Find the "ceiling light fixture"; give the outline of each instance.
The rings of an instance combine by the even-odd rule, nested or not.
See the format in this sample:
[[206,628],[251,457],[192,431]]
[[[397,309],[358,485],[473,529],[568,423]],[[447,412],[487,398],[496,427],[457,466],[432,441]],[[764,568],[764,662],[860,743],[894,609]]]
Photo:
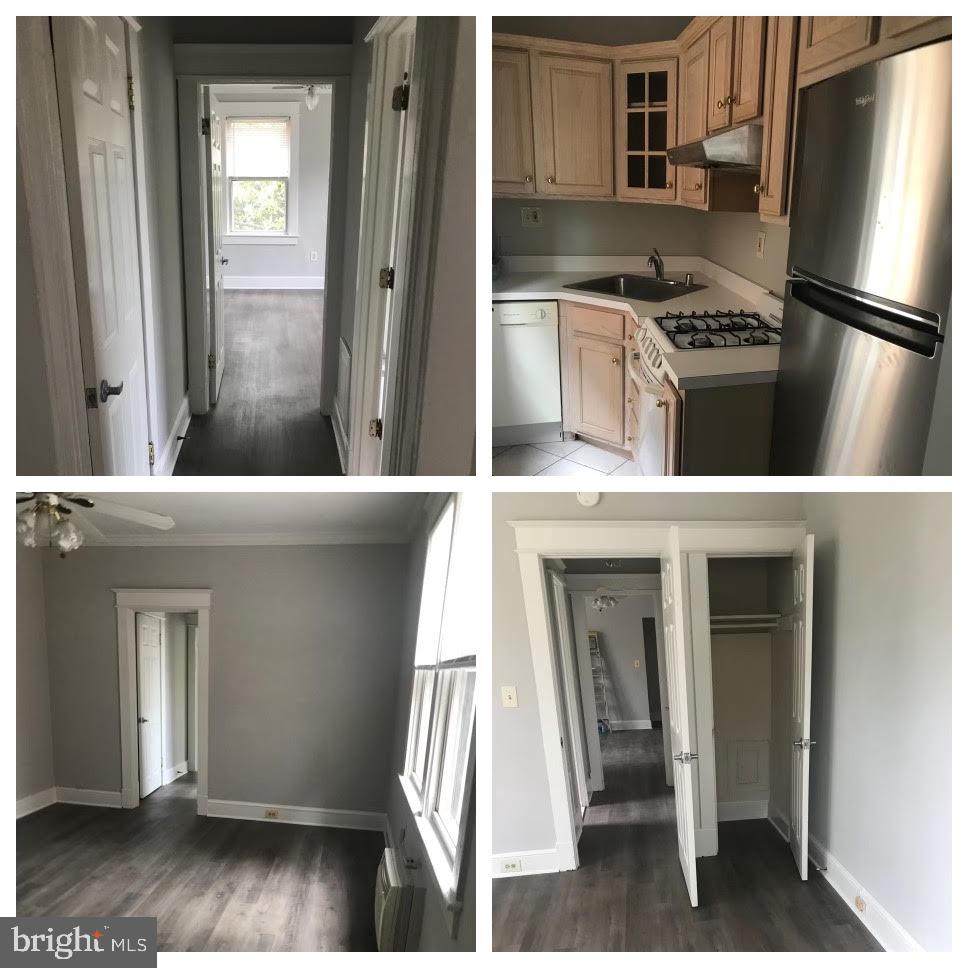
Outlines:
[[83,533],[69,518],[71,511],[60,504],[55,495],[41,495],[31,506],[19,512],[17,516],[16,528],[17,538],[22,545],[29,548],[46,547],[57,550],[62,558],[69,552],[80,548],[84,540]]
[[607,609],[615,606],[619,603],[617,598],[607,593],[602,593],[597,595],[592,601],[592,606],[597,612],[602,613]]

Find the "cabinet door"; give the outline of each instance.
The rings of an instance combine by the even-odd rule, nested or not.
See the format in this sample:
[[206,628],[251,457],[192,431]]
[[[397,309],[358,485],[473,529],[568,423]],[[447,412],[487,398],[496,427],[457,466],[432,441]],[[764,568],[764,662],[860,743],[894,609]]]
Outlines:
[[492,51],[492,169],[493,191],[514,194],[529,194],[535,191],[534,168],[534,150],[528,51],[497,48]]
[[758,117],[763,110],[764,59],[767,17],[736,17],[735,23],[734,60],[731,111],[731,123],[735,124]]
[[759,213],[781,217],[786,211],[792,143],[791,134],[795,77],[795,62],[797,17],[769,17],[767,40],[763,151],[761,162],[761,177],[759,185]]
[[681,474],[683,406],[682,399],[674,385],[665,377],[663,387],[663,392],[656,403],[664,410],[666,422],[664,476],[676,476]]
[[892,38],[941,18],[932,16],[925,17],[909,16],[882,17],[880,34],[882,38]]
[[541,194],[607,196],[613,194],[612,64],[605,61],[536,52],[532,54],[533,103],[537,114],[536,137],[536,174]]
[[677,109],[676,84],[677,64],[675,60],[621,62],[617,67],[615,99],[616,193],[619,197],[658,201],[675,201],[675,168],[668,164],[667,149],[675,144]]
[[873,42],[873,17],[821,17],[801,17],[801,28],[798,73],[802,75],[822,66],[831,64],[851,54],[870,46]]
[[731,119],[733,47],[734,17],[722,17],[714,23],[709,33],[709,78],[707,112],[707,124],[709,132],[729,126]]
[[[707,133],[707,113],[706,108],[709,77],[709,33],[705,34],[687,49],[681,60],[680,131],[679,143],[685,144],[702,139]],[[680,180],[680,196],[683,203],[703,205],[706,200],[706,173],[703,169],[680,168],[677,175]]]
[[624,350],[623,345],[584,337],[574,337],[569,340],[570,395],[574,431],[619,445],[623,444],[624,422]]

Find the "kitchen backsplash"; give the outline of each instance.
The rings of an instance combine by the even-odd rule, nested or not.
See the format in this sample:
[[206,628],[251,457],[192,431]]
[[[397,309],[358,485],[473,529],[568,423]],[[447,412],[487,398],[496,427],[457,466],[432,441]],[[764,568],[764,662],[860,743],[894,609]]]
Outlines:
[[[492,228],[495,245],[500,255],[643,255],[643,260],[655,246],[664,255],[692,255],[705,257],[763,286],[781,293],[784,286],[789,228],[760,222],[757,214],[710,213],[674,206],[588,201],[522,199],[495,199],[492,203]],[[540,225],[524,227],[521,215],[521,208],[539,208],[541,219]],[[761,231],[767,235],[764,258],[758,259],[754,254],[756,234]]]

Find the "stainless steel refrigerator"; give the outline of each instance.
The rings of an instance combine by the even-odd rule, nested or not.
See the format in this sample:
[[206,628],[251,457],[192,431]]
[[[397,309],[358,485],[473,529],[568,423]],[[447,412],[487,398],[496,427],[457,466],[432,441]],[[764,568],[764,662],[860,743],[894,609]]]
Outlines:
[[948,331],[951,295],[951,41],[943,41],[866,65],[803,90],[799,107],[790,244],[771,459],[772,474],[921,474],[940,361]]

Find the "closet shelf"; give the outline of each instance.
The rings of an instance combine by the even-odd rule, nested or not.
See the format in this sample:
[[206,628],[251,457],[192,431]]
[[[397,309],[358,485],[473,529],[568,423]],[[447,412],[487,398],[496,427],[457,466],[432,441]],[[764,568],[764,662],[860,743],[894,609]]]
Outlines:
[[775,631],[779,629],[782,616],[778,613],[763,614],[710,615],[710,628],[712,633],[765,632]]

